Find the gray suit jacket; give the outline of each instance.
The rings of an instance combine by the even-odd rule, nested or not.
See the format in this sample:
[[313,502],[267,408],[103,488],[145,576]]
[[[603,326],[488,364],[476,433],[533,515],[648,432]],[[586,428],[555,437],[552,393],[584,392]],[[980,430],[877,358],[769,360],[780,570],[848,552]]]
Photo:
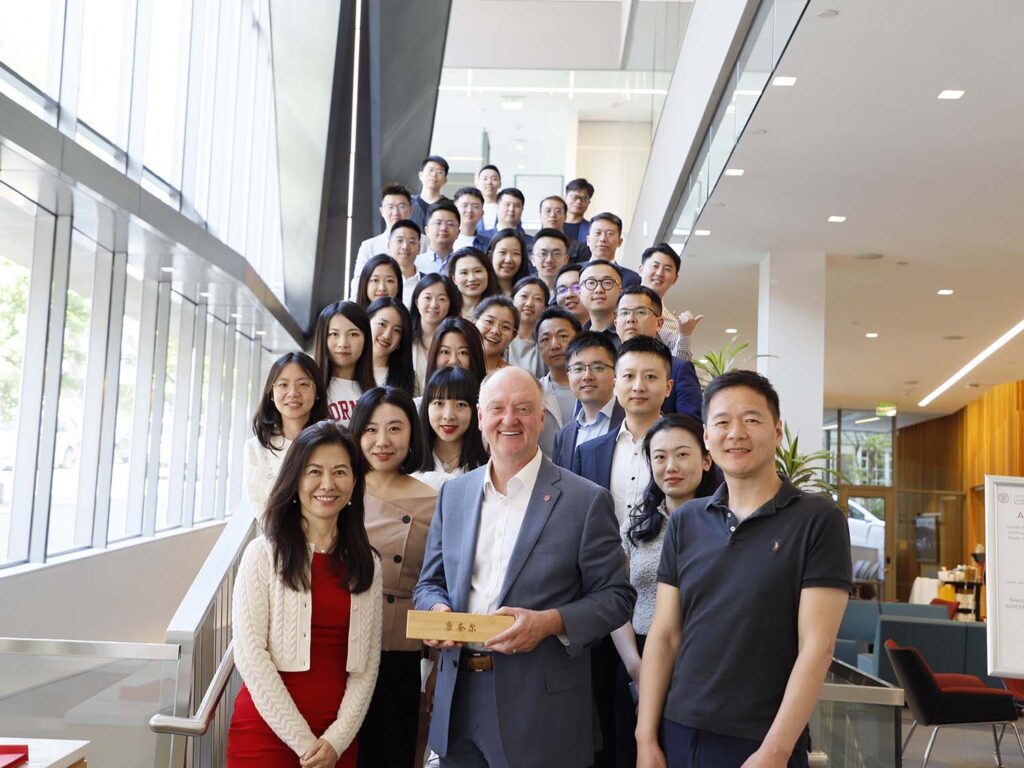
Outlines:
[[[556,466],[544,458],[499,596],[499,605],[539,610],[557,608],[563,619],[568,646],[555,637],[547,637],[532,652],[515,656],[495,654],[494,669],[499,730],[510,766],[553,766],[583,768],[590,765],[599,736],[594,726],[589,645],[628,621],[637,596],[629,581],[611,497],[607,491]],[[444,484],[430,528],[423,568],[414,595],[416,609],[426,610],[442,602],[456,611],[466,611],[474,560],[487,465]],[[429,739],[431,745],[442,757],[447,753],[450,711],[461,649],[441,651]]]

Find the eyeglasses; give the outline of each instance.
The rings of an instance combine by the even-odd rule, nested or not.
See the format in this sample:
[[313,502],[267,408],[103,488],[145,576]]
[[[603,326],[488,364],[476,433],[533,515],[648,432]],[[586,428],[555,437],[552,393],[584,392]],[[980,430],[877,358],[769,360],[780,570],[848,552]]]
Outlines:
[[584,279],[581,283],[582,287],[592,291],[599,286],[605,290],[609,291],[620,286],[619,282],[609,276],[601,279],[593,278]]
[[382,210],[389,213],[400,212],[405,212],[409,210],[410,206],[404,203],[398,204],[381,205]]
[[460,203],[458,206],[461,211],[473,211],[473,212],[482,210],[482,205],[478,203]]
[[455,221],[449,220],[434,220],[429,223],[439,229],[454,229],[459,227],[459,223]]
[[589,364],[575,363],[567,366],[567,372],[576,375],[582,375],[589,371],[595,375],[600,375],[613,369],[613,365],[597,362]]
[[574,202],[587,203],[591,201],[589,196],[572,193],[567,195],[567,199]]
[[565,252],[557,249],[555,250],[548,250],[545,249],[541,250],[534,250],[533,254],[538,260],[542,261],[550,259],[560,259],[565,257]]
[[570,293],[575,294],[579,294],[580,285],[578,282],[567,285],[556,286],[556,296],[561,297]]
[[641,307],[635,308],[622,308],[616,309],[615,314],[617,318],[628,319],[632,316],[642,321],[650,316],[660,317],[662,315],[649,308]]

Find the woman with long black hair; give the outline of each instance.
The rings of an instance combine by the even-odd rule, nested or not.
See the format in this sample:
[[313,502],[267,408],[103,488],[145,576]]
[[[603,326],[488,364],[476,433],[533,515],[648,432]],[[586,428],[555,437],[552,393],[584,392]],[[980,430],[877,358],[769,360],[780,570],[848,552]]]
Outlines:
[[425,441],[423,463],[413,476],[439,490],[445,481],[480,467],[488,461],[488,454],[484,447],[477,416],[477,404],[479,396],[479,382],[468,369],[450,365],[439,368],[428,381],[418,410]]
[[382,574],[380,561],[371,548],[364,526],[363,499],[365,482],[363,460],[347,430],[329,419],[303,429],[289,449],[267,503],[262,535],[250,543],[243,554],[235,580],[232,610],[235,664],[244,682],[235,702],[228,738],[227,761],[228,768],[354,768],[357,760],[355,738],[369,706],[378,675],[382,622]]
[[390,386],[400,388],[413,396],[415,387],[415,374],[413,368],[412,357],[411,318],[405,306],[398,298],[384,297],[374,300],[367,309],[371,330],[373,367],[375,382],[378,386]]
[[363,392],[375,386],[372,367],[371,334],[368,316],[363,308],[351,301],[338,301],[329,305],[322,310],[317,320],[314,338],[314,352],[327,395],[328,416],[347,426],[349,422],[356,403]]

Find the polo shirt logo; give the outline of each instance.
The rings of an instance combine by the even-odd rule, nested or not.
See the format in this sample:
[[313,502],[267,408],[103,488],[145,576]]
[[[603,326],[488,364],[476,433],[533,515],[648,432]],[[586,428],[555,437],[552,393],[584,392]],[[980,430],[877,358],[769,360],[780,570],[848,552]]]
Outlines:
[[773,542],[771,549],[772,553],[776,553],[780,550],[781,546],[780,540],[776,538]]

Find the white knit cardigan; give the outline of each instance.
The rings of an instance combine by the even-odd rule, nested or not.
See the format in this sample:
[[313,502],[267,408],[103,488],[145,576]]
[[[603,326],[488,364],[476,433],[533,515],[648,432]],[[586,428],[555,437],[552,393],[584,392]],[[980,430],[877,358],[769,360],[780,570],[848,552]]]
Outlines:
[[[276,573],[271,545],[264,535],[250,542],[243,554],[234,584],[232,613],[235,663],[259,713],[279,738],[301,757],[318,740],[291,698],[278,672],[309,671],[312,604],[310,592],[298,592],[287,587]],[[356,735],[366,714],[376,684],[381,650],[382,622],[382,577],[380,559],[374,553],[374,575],[371,588],[351,596],[347,665],[348,679],[336,719],[321,736],[341,755]]]

